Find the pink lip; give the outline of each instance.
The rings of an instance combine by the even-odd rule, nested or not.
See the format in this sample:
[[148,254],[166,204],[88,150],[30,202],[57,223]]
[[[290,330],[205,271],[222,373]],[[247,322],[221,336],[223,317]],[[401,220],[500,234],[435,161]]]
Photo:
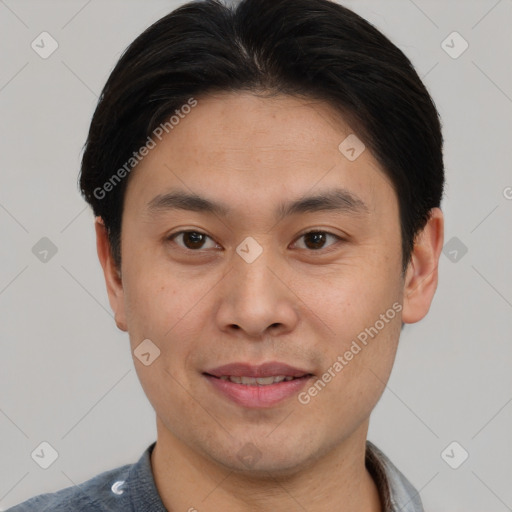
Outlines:
[[[203,374],[216,390],[229,399],[239,405],[250,408],[261,408],[270,407],[298,393],[313,376],[310,372],[281,363],[271,362],[256,366],[244,363],[236,363],[225,365],[208,371]],[[234,383],[228,380],[223,380],[218,377],[222,376],[253,377],[253,378],[275,376],[280,375],[297,377],[293,380],[267,385],[247,385]]]
[[228,364],[212,369],[205,371],[204,373],[217,377],[224,376],[232,376],[241,377],[243,376],[256,378],[261,377],[277,376],[281,375],[285,376],[300,377],[310,374],[311,372],[282,363],[276,362],[268,362],[256,366],[246,363],[234,363]]

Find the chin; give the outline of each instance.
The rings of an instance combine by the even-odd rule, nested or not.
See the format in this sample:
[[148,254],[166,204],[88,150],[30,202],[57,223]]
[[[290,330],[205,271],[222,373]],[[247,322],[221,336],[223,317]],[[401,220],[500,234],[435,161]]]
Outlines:
[[278,450],[276,446],[261,447],[262,442],[261,438],[258,447],[251,442],[242,443],[240,448],[236,452],[212,454],[215,462],[223,466],[230,471],[252,478],[263,479],[271,479],[277,477],[290,477],[301,472],[310,465],[315,457],[309,457],[304,451],[304,446],[286,446],[281,445]]

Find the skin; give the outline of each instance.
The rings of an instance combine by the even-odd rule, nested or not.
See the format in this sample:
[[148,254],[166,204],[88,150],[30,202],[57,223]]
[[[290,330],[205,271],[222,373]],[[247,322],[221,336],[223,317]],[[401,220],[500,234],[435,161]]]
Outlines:
[[[209,511],[334,510],[374,512],[382,510],[375,484],[363,464],[370,413],[382,394],[393,365],[402,323],[415,323],[427,314],[438,283],[437,266],[443,243],[443,212],[434,208],[427,226],[417,237],[413,255],[405,275],[401,271],[401,245],[398,203],[394,189],[368,148],[354,161],[349,161],[337,147],[353,131],[323,102],[283,96],[265,98],[246,93],[227,93],[198,99],[198,105],[149,153],[130,176],[125,198],[121,239],[121,269],[116,268],[101,218],[96,221],[98,255],[103,268],[110,302],[118,327],[129,333],[132,352],[145,339],[150,339],[162,353],[149,367],[134,357],[134,364],[144,390],[156,412],[158,437],[151,461],[157,489],[167,509]],[[305,406],[294,396],[269,408],[249,409],[233,403],[215,391],[202,374],[207,369],[233,362],[279,361],[308,370],[318,378],[346,352],[357,335],[376,322],[396,302],[404,308]],[[335,188],[344,187],[367,204],[365,212],[323,211],[296,214],[277,221],[274,214],[277,204]],[[148,205],[156,196],[178,189],[227,204],[232,210],[227,216],[174,209],[149,210]],[[236,253],[237,246],[248,236],[255,238],[264,252],[250,265]],[[258,447],[259,459],[249,468],[236,455],[248,442]],[[201,249],[184,236],[168,237],[185,229],[207,234]],[[311,230],[331,233],[344,239],[328,236],[314,248],[315,240],[301,235]]]

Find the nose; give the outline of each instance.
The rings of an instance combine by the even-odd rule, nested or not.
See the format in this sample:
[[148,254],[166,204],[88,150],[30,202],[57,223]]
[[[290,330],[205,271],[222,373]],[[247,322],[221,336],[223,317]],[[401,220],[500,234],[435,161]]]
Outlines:
[[299,321],[298,299],[290,287],[290,272],[285,270],[275,257],[271,256],[270,249],[264,249],[254,261],[248,262],[242,257],[234,255],[232,268],[222,281],[220,293],[222,298],[217,313],[218,327],[224,331],[240,331],[238,336],[246,338],[261,339],[270,334],[274,336],[292,331]]

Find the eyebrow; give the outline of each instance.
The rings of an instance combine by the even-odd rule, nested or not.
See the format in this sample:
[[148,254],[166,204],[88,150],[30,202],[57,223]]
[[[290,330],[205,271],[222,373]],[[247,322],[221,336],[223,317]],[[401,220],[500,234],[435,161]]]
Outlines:
[[[334,211],[354,215],[367,214],[371,211],[365,202],[347,189],[341,188],[334,188],[320,193],[295,200],[279,204],[275,211],[275,216],[278,221],[286,217],[299,214],[326,211]],[[147,205],[147,209],[150,214],[157,214],[164,211],[176,209],[216,215],[220,217],[227,217],[233,211],[227,204],[215,201],[195,194],[182,191],[175,191],[154,197]]]

